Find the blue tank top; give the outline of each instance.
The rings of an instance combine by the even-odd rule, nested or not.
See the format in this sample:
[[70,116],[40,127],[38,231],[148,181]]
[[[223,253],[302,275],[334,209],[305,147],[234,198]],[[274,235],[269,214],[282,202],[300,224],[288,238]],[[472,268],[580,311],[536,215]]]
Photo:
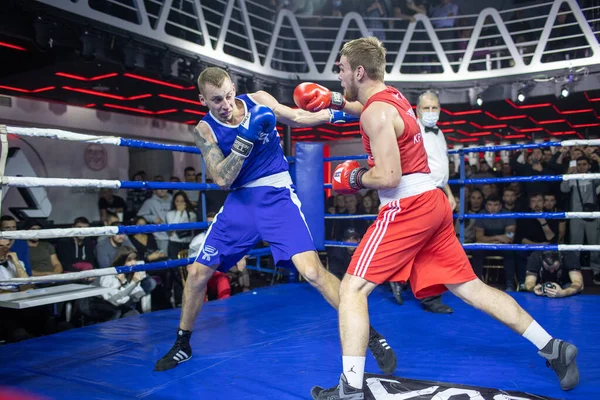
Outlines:
[[[263,133],[255,143],[252,152],[244,162],[238,176],[231,186],[231,190],[237,188],[257,179],[289,170],[289,166],[282,149],[278,133],[275,128],[273,131],[267,134]],[[216,138],[218,145],[226,158],[231,152],[231,148],[237,135],[237,129],[238,125],[228,125],[219,121],[209,112],[203,117],[202,121],[208,124],[211,128]],[[247,95],[243,94],[236,97],[237,100],[241,100],[244,104],[246,112],[257,104]]]

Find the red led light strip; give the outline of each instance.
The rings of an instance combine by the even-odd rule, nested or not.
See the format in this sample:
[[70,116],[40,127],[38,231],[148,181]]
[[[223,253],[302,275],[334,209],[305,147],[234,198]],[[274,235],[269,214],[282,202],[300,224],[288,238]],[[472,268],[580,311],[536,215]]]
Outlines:
[[185,87],[181,85],[174,84],[160,80],[146,77],[134,74],[126,73],[122,76],[126,77],[139,80],[148,82],[164,86],[181,90],[192,90],[196,88],[193,86],[189,86]]
[[592,98],[587,94],[589,93],[585,92],[584,93],[586,97],[589,102],[596,102],[600,101],[600,98]]
[[[180,111],[174,108],[157,111],[153,111],[130,107],[107,103],[104,103],[103,106],[109,108],[117,109],[127,111],[148,115],[161,115],[173,113]],[[197,121],[193,122],[197,124]],[[183,122],[186,123],[188,122]]]
[[187,113],[195,114],[197,115],[201,115],[203,116],[207,114],[206,112],[195,110],[187,109],[182,110]]
[[6,86],[0,85],[0,89],[4,89],[24,93],[39,93],[55,89],[57,87],[53,86],[49,86],[31,90],[18,88],[9,86]]
[[479,114],[483,112],[482,110],[470,110],[462,111],[452,112],[444,108],[442,108],[442,111],[449,115],[454,116],[468,115]]
[[62,89],[63,89],[80,93],[88,94],[100,97],[110,98],[113,99],[125,101],[138,100],[140,99],[152,97],[152,94],[144,94],[135,96],[127,97],[105,93],[93,90],[84,89],[67,86],[63,86]]
[[0,47],[4,47],[16,50],[23,51],[27,51],[27,49],[16,45],[4,42],[0,42]]
[[172,100],[186,103],[198,105],[202,106],[202,105],[199,101],[195,101],[187,99],[174,96],[172,96],[164,94],[159,94],[158,97]]
[[113,77],[118,76],[118,73],[114,72],[100,75],[89,78],[84,77],[79,75],[71,74],[63,72],[57,72],[54,76],[58,76],[76,80],[83,81],[94,81],[101,80]]
[[516,109],[529,109],[536,108],[549,107],[553,105],[550,103],[529,104],[523,105],[518,105],[513,102],[509,99],[505,99],[506,102]]

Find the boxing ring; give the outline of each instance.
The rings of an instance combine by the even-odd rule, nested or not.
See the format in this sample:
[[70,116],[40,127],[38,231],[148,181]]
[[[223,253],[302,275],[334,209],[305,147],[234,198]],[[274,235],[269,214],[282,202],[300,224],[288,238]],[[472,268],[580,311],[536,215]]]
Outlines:
[[[340,357],[337,314],[309,284],[292,283],[263,288],[205,304],[197,320],[191,342],[195,356],[184,364],[166,372],[153,372],[153,365],[172,345],[180,314],[180,309],[159,311],[71,330],[0,347],[0,385],[47,399],[119,399],[140,398],[163,399],[309,399],[311,386],[333,381],[339,377]],[[578,360],[581,377],[579,386],[568,393],[561,391],[554,374],[537,355],[534,348],[499,323],[466,305],[450,294],[444,294],[444,302],[455,309],[454,315],[439,315],[423,312],[417,301],[408,301],[400,308],[386,287],[379,287],[372,294],[369,302],[372,325],[384,335],[397,354],[398,364],[393,378],[367,374],[369,389],[366,398],[377,399],[500,399],[597,399],[600,383],[600,347],[593,342],[600,331],[599,300],[597,296],[580,295],[559,299],[550,299],[527,293],[511,293],[552,335],[577,344],[580,350]],[[294,160],[293,176],[306,219],[318,249],[334,246],[352,246],[356,244],[325,240],[324,219],[357,218],[346,215],[324,215],[324,188],[330,187],[324,180],[324,163],[367,156],[323,158],[323,145],[315,143],[298,143]],[[162,182],[136,182],[80,179],[39,178],[1,176],[3,187],[63,186],[156,189],[217,190],[217,185]],[[0,232],[0,238],[15,239],[113,235],[207,228],[206,221],[186,224],[54,229]],[[61,140],[199,153],[195,147],[163,144],[111,137],[102,137],[50,129],[8,127],[0,133],[3,140],[1,166],[6,162],[6,133]],[[171,268],[188,264],[192,258],[125,267],[120,267],[43,277],[12,279],[1,284],[22,284],[69,281],[110,274]],[[464,214],[464,184],[518,181],[558,181],[570,179],[599,179],[600,174],[472,179],[465,179],[464,160],[461,156],[459,180],[450,183],[461,184],[461,208],[456,218],[482,218],[481,214]],[[600,250],[599,245],[547,245],[541,246],[465,244],[468,249],[512,250],[559,249],[563,251]],[[500,146],[454,150],[461,153],[597,143],[593,141],[567,141],[528,145]],[[501,214],[501,218],[600,218],[600,212],[589,213],[525,213]],[[366,371],[379,372],[375,360],[367,356]],[[261,249],[251,252],[258,260],[270,250]],[[360,216],[372,220],[376,216]]]

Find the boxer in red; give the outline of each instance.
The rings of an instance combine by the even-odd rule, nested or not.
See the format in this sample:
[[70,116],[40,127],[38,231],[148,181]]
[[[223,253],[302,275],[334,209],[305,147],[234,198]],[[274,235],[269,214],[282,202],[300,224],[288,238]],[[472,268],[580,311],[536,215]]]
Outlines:
[[346,43],[341,51],[339,79],[345,92],[343,97],[316,84],[304,83],[295,91],[294,98],[299,107],[314,112],[333,106],[360,117],[360,128],[363,144],[368,156],[369,169],[363,168],[355,161],[346,161],[336,168],[331,182],[336,193],[353,193],[363,189],[378,189],[382,205],[376,221],[365,234],[354,255],[340,289],[339,324],[343,356],[343,370],[338,385],[330,389],[314,387],[311,392],[313,399],[364,399],[363,380],[366,350],[369,334],[368,296],[377,285],[389,281],[409,281],[417,298],[437,295],[448,289],[465,302],[487,313],[533,343],[547,363],[558,375],[562,389],[569,390],[578,385],[579,375],[575,359],[578,350],[574,345],[552,337],[510,296],[485,284],[476,277],[465,253],[454,232],[452,214],[448,200],[432,181],[421,134],[415,115],[409,102],[397,89],[384,85],[386,51],[381,42],[373,37],[357,39]]

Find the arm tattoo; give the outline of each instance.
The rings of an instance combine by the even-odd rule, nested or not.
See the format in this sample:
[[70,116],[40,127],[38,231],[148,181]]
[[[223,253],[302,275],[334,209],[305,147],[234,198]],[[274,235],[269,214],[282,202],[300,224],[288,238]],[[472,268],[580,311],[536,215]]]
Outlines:
[[194,142],[201,152],[207,167],[216,183],[221,187],[228,188],[234,182],[238,175],[245,159],[232,152],[228,157],[224,157],[222,152],[216,143],[212,143],[206,140],[201,134],[200,130],[197,127],[193,132]]

